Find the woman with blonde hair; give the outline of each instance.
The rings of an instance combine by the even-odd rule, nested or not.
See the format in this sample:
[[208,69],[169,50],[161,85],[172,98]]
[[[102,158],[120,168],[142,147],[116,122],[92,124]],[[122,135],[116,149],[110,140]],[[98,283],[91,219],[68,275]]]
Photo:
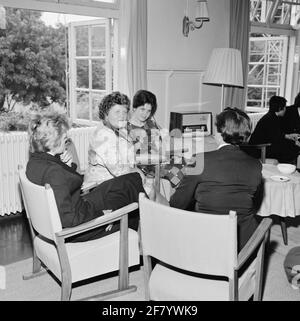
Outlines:
[[[29,180],[34,183],[42,186],[48,183],[53,189],[63,228],[75,226],[103,215],[105,210],[115,210],[138,200],[138,196],[140,192],[145,192],[143,187],[141,178],[138,173],[131,173],[105,181],[85,195],[81,195],[81,189],[83,181],[83,176],[76,172],[76,166],[72,161],[72,156],[66,150],[66,143],[68,139],[69,122],[65,115],[54,112],[45,112],[35,116],[31,121],[29,125],[30,159],[27,164],[26,173]],[[120,226],[115,223],[112,228],[102,227],[75,237],[70,241],[85,241],[101,237],[118,230]],[[129,214],[129,226],[137,230],[138,224],[138,212]]]

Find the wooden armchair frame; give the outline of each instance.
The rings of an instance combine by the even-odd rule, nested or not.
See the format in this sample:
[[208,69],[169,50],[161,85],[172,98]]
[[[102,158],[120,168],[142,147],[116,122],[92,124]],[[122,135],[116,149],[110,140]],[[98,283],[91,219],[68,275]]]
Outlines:
[[[129,286],[129,272],[128,274],[129,263],[128,259],[129,253],[129,243],[128,214],[138,208],[138,203],[132,203],[108,214],[99,217],[90,221],[71,228],[62,228],[52,232],[53,237],[49,237],[40,232],[38,227],[34,224],[28,207],[25,189],[26,180],[28,180],[23,169],[19,168],[19,173],[21,190],[32,237],[34,245],[35,238],[43,238],[48,242],[52,243],[56,250],[59,260],[61,279],[61,300],[70,300],[73,282],[68,251],[66,244],[66,240],[71,237],[114,222],[120,221],[119,252],[119,266],[118,289],[95,295],[83,299],[88,300],[93,300],[97,299],[102,300],[123,295],[131,292],[136,291],[136,286]],[[40,260],[34,246],[33,257],[33,269],[32,273],[23,276],[23,280],[27,280],[45,273],[46,271],[40,268],[46,264]],[[45,197],[48,201],[49,212],[53,217],[58,213],[52,188],[48,183],[43,186],[37,186],[45,191]],[[138,241],[137,231],[130,231],[136,234],[136,240]],[[31,181],[30,184],[35,185]],[[138,249],[138,242],[136,246]],[[107,237],[106,235],[102,240]],[[47,266],[44,267],[48,270]]]

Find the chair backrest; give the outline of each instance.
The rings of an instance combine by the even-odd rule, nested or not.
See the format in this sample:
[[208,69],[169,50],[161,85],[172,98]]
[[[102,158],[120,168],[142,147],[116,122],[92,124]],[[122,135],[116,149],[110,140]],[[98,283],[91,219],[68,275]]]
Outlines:
[[206,214],[181,210],[156,203],[146,198],[144,194],[140,194],[139,198],[140,218],[142,242],[143,254],[152,256],[166,263],[181,269],[197,273],[233,277],[233,270],[237,263],[237,222],[236,213],[231,211],[229,215],[216,215]]
[[62,227],[53,191],[49,184],[46,184],[46,186],[41,186],[33,183],[29,181],[27,177],[24,169],[19,168],[19,178],[22,195],[25,208],[27,216],[36,232],[46,238],[55,241],[55,233],[62,230]]

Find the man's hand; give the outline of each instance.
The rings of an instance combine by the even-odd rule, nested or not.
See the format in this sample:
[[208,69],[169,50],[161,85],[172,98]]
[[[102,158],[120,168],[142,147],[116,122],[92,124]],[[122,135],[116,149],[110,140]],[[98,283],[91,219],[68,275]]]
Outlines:
[[61,161],[68,165],[70,168],[73,160],[72,158],[72,154],[69,151],[65,150],[67,151],[63,151],[65,152],[61,154],[60,157]]

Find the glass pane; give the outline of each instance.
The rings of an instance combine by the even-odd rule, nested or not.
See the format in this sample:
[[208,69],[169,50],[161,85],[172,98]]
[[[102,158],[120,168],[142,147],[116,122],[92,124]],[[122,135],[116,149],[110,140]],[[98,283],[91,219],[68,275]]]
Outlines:
[[260,64],[261,65],[250,65],[249,67],[248,84],[251,85],[263,85],[264,81],[264,65]]
[[77,60],[76,66],[77,68],[77,85],[75,85],[79,88],[89,88],[89,69],[88,60]]
[[280,70],[280,65],[270,65],[269,67],[268,76],[267,80],[268,84],[271,84],[280,86],[280,79],[281,75]]
[[262,104],[262,88],[255,88],[249,87],[248,90],[248,95],[247,106],[252,107],[263,107]]
[[106,88],[106,83],[105,78],[106,74],[105,69],[105,60],[101,59],[97,60],[92,60],[92,89],[105,90]]
[[91,55],[94,56],[100,56],[105,57],[105,26],[94,26],[91,28],[92,38],[92,42]]
[[272,2],[274,1],[268,0],[250,0],[250,21],[262,22],[266,22],[266,18],[268,15],[268,14],[272,7]]
[[76,56],[88,56],[89,52],[88,51],[88,27],[86,26],[79,26],[75,28],[76,32]]
[[85,119],[89,120],[89,94],[85,92],[79,91],[77,91],[76,94],[76,108],[77,118],[81,119]]
[[99,120],[98,113],[99,113],[99,109],[98,108],[99,104],[105,95],[105,93],[93,93],[92,96],[92,120]]
[[272,96],[277,95],[281,94],[280,93],[280,88],[267,88],[266,91],[266,98],[268,103],[269,101],[269,100]]

